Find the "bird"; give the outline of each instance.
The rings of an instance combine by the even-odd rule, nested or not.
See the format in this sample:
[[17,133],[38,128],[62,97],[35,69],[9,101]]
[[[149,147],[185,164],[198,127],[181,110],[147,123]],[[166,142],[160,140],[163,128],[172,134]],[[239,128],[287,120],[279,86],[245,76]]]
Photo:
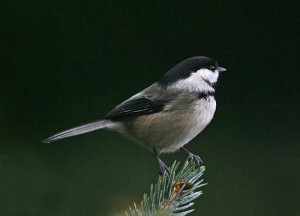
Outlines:
[[181,150],[187,154],[189,160],[194,162],[200,166],[203,162],[200,156],[189,151],[185,145],[202,132],[205,127],[210,123],[216,110],[215,87],[220,74],[227,70],[219,66],[218,62],[212,58],[203,56],[194,56],[181,61],[169,70],[156,82],[118,105],[105,115],[98,120],[75,127],[58,133],[42,141],[45,143],[50,143],[65,138],[75,136],[97,130],[102,129],[106,129],[118,132],[129,137],[134,141],[141,144],[154,152],[157,161],[160,174],[169,173],[168,166],[161,160],[160,153],[172,153]]

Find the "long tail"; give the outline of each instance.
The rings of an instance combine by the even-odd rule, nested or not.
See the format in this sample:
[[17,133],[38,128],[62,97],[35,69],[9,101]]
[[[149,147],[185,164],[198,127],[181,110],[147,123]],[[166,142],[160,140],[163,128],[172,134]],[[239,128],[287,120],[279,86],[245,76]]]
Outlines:
[[42,141],[44,143],[48,143],[52,142],[65,138],[82,134],[86,133],[100,129],[104,128],[111,124],[112,122],[108,120],[101,120],[93,122],[92,122],[69,129],[56,134]]

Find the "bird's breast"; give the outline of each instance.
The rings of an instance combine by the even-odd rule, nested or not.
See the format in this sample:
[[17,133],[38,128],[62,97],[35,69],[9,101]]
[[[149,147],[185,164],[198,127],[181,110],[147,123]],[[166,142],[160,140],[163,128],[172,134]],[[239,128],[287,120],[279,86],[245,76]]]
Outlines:
[[213,96],[208,97],[197,100],[193,106],[193,108],[188,115],[188,118],[184,119],[182,119],[183,124],[182,127],[187,129],[184,135],[183,134],[184,138],[181,143],[183,144],[183,145],[187,143],[196,136],[209,124],[213,117],[216,109],[216,102]]
[[209,96],[198,100],[197,102],[196,100],[195,111],[197,117],[197,121],[200,126],[209,124],[213,117],[216,109],[216,102],[214,97],[213,96]]
[[127,131],[133,138],[149,147],[154,148],[161,152],[172,152],[177,150],[186,144],[201,132],[209,123],[213,117],[216,107],[216,102],[213,96],[209,96],[207,97],[191,101],[183,106],[171,109],[161,112],[149,115],[141,116],[126,124]]

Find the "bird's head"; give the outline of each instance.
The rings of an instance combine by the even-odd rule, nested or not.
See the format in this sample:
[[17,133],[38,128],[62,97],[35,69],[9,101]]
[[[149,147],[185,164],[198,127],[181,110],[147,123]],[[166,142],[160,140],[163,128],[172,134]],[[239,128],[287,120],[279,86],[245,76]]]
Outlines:
[[163,77],[159,82],[159,84],[165,87],[179,90],[199,93],[200,92],[210,92],[214,91],[214,87],[218,80],[220,73],[226,71],[226,69],[218,65],[218,62],[211,58],[202,56],[195,56],[197,57],[192,57],[185,60],[179,63],[169,70]]

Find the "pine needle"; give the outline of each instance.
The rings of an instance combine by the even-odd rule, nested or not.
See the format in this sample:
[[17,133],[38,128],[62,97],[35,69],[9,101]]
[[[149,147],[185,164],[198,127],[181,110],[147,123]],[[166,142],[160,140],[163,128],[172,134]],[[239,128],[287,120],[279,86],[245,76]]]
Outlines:
[[200,179],[203,174],[205,170],[205,166],[198,167],[192,162],[186,161],[182,167],[176,175],[176,171],[180,163],[175,161],[172,165],[170,169],[170,175],[165,174],[159,177],[157,182],[155,185],[151,185],[149,194],[144,194],[141,202],[139,207],[134,203],[134,207],[129,207],[129,210],[124,214],[127,216],[185,216],[195,210],[190,208],[194,205],[193,201],[203,193],[198,189],[204,186],[203,179]]

